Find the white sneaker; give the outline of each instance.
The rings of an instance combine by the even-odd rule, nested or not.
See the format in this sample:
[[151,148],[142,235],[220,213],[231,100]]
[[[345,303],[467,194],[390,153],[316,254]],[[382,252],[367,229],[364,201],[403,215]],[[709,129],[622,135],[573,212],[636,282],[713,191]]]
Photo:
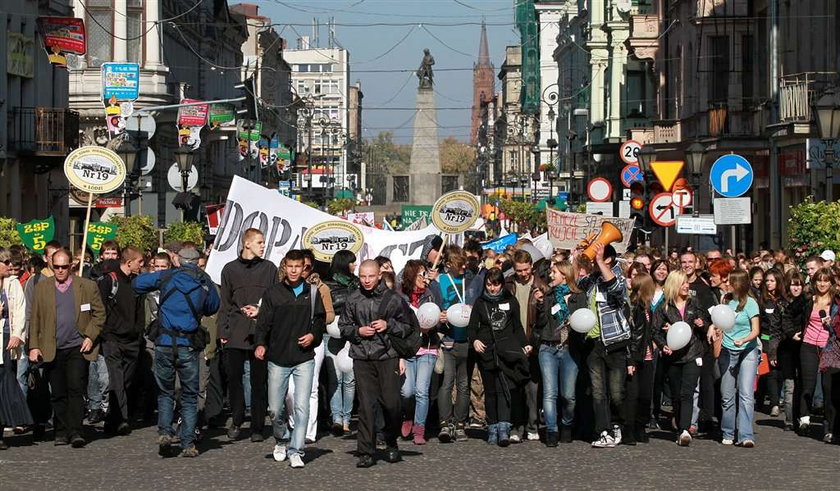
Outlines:
[[683,430],[679,437],[676,443],[680,446],[689,446],[692,440],[692,438],[690,434],[687,430]]
[[729,446],[733,445],[734,443],[733,439],[725,439],[727,438],[723,439],[721,443],[724,445]]
[[530,441],[539,441],[540,438],[538,433],[534,432],[528,432],[527,435],[527,440]]
[[517,434],[512,434],[509,439],[511,443],[521,443],[521,437]]
[[600,438],[592,443],[592,447],[599,448],[614,448],[616,445],[615,441],[612,435],[610,435],[608,431],[603,431],[600,436]]
[[298,454],[294,454],[289,457],[290,465],[293,468],[302,468],[304,467],[304,463],[302,460],[301,456]]
[[280,462],[284,461],[287,456],[287,450],[285,445],[278,444],[274,446],[273,453],[273,457],[275,461]]
[[622,439],[622,434],[621,429],[619,425],[613,425],[613,437],[615,444],[615,445],[619,445],[621,443]]
[[810,416],[804,416],[799,418],[799,426],[802,427],[806,427],[810,425]]

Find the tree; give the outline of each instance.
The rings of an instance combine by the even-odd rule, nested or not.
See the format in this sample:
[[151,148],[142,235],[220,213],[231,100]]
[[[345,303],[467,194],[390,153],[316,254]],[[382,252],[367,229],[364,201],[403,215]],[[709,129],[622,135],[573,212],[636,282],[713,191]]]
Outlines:
[[794,253],[794,260],[803,267],[806,258],[812,255],[818,255],[826,249],[836,251],[840,250],[840,203],[836,202],[827,203],[823,201],[814,202],[809,196],[805,201],[790,207],[791,215],[789,221],[788,233],[790,246]]
[[352,213],[355,207],[356,203],[355,199],[345,198],[336,198],[338,199],[333,199],[327,202],[327,211],[331,214],[337,216],[344,215],[346,211]]
[[10,245],[21,244],[21,240],[16,228],[17,223],[15,219],[11,218],[0,217],[0,247],[8,248]]
[[121,248],[129,246],[133,246],[145,251],[152,251],[156,250],[158,243],[158,234],[151,217],[147,215],[136,215],[127,217],[112,215],[108,223],[115,223],[118,227],[115,239]]
[[174,222],[168,226],[166,231],[164,234],[164,242],[176,241],[187,242],[192,242],[200,246],[203,245],[205,236],[203,224],[196,222]]
[[377,171],[373,173],[402,174],[408,173],[411,154],[411,145],[396,144],[393,140],[393,133],[388,131],[382,131],[372,141],[368,141],[369,151],[368,159]]
[[439,150],[442,173],[453,174],[464,174],[468,173],[474,169],[476,164],[475,151],[473,147],[452,137],[448,137],[440,143]]

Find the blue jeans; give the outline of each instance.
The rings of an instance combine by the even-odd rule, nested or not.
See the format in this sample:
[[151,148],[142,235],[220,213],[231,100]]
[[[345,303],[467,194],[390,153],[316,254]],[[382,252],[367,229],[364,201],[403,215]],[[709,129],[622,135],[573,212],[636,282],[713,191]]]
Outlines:
[[245,406],[248,410],[251,408],[251,385],[250,364],[250,360],[245,360],[244,364],[242,382],[243,389],[244,395]]
[[740,351],[733,351],[726,348],[722,349],[719,360],[721,375],[722,408],[723,412],[721,424],[723,439],[734,439],[736,427],[736,394],[738,403],[737,410],[737,419],[738,441],[754,440],[753,427],[754,405],[754,385],[758,366],[760,359],[760,351],[757,346],[753,348]]
[[571,426],[573,422],[576,402],[575,393],[576,381],[578,373],[578,365],[571,355],[568,346],[558,347],[542,344],[539,349],[538,359],[543,383],[543,408],[547,432],[558,432],[558,415],[557,406],[559,393],[563,397],[562,416],[562,426]]
[[285,397],[288,389],[289,379],[293,378],[295,387],[293,415],[295,424],[291,434],[291,441],[287,451],[288,455],[303,455],[303,451],[309,416],[309,407],[310,395],[314,374],[315,360],[313,359],[291,367],[280,366],[268,361],[268,393],[269,415],[272,421],[274,437],[278,444],[289,441],[285,413]]
[[337,356],[327,351],[327,357],[331,360],[329,363],[334,372],[335,382],[334,388],[331,383],[329,388],[330,406],[333,424],[349,425],[354,402],[356,385],[355,376],[353,371],[346,373],[339,370],[335,362]]
[[174,398],[176,374],[180,383],[180,404],[181,408],[180,445],[182,449],[190,448],[194,444],[195,436],[195,429],[198,412],[198,399],[200,380],[200,356],[202,352],[186,346],[178,346],[176,359],[170,346],[155,346],[154,373],[159,390],[158,399],[158,434],[174,436],[173,422],[175,418],[174,410],[176,402]]
[[416,402],[414,417],[414,425],[425,426],[429,407],[429,390],[432,376],[437,357],[435,354],[425,354],[405,360],[405,380],[401,388],[401,394],[402,398],[407,399],[414,397]]
[[107,412],[109,404],[109,399],[108,395],[109,387],[109,375],[103,354],[98,354],[97,359],[89,364],[89,375],[87,390],[88,409],[91,411],[96,410],[100,410]]

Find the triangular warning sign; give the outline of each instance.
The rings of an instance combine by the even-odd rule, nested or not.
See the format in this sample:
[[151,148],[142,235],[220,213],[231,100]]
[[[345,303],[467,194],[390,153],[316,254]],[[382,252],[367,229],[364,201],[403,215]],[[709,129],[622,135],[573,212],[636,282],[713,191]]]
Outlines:
[[653,172],[666,192],[670,192],[674,183],[681,171],[684,165],[684,161],[655,161],[650,164]]

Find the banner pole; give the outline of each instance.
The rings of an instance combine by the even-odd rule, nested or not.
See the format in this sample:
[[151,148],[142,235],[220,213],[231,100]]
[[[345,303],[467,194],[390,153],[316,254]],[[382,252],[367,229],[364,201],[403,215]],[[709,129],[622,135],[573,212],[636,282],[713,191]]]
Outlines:
[[86,243],[91,212],[93,198],[94,194],[93,193],[89,193],[86,212],[86,216],[84,224],[82,239],[80,262],[78,276],[81,277],[83,276],[84,263],[84,259],[86,250]]
[[443,236],[443,240],[440,251],[439,252],[432,266],[432,271],[436,271],[439,261],[443,254],[443,252],[446,246],[448,238],[449,238],[449,234],[444,233]]

